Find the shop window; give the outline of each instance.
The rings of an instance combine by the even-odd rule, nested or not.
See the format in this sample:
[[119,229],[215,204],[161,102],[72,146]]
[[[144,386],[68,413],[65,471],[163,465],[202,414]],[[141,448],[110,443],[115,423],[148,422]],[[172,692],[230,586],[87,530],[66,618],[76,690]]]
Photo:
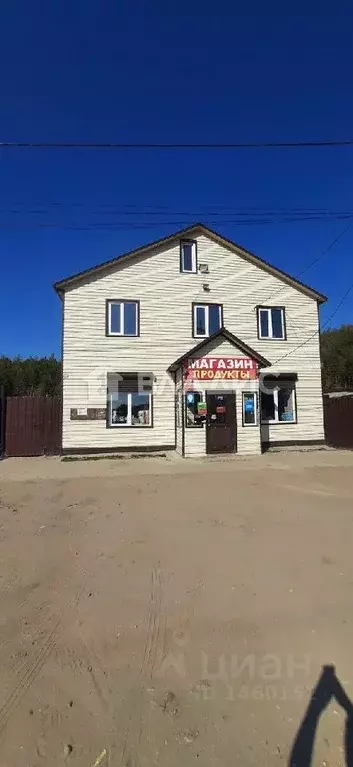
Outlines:
[[139,336],[139,301],[130,301],[108,300],[107,305],[106,330],[108,336]]
[[184,240],[180,242],[180,271],[188,273],[197,273],[197,245],[195,241],[188,240]]
[[206,410],[205,395],[203,392],[193,391],[185,392],[185,423],[186,427],[202,427],[204,420],[205,422]]
[[258,335],[259,339],[270,339],[285,340],[286,335],[285,332],[285,309],[282,307],[258,307],[257,311],[258,313]]
[[257,396],[255,392],[242,392],[242,397],[243,426],[257,426]]
[[152,426],[152,374],[117,373],[108,374],[108,427],[145,427]]
[[193,336],[197,338],[201,338],[210,336],[217,332],[222,326],[222,305],[216,304],[193,304]]
[[277,423],[279,422],[296,423],[296,407],[295,384],[292,382],[282,382],[278,384],[274,382],[267,383],[265,378],[262,382],[261,401],[261,419],[262,423]]

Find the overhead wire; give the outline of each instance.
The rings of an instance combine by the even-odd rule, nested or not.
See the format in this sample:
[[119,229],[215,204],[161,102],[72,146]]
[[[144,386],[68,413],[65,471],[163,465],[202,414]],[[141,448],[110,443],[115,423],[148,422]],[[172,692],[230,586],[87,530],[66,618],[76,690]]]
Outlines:
[[[298,274],[298,278],[304,274],[324,257],[346,233],[352,225],[353,211],[334,211],[322,208],[288,208],[266,209],[261,213],[261,207],[254,206],[247,211],[242,210],[238,213],[228,207],[229,215],[225,210],[208,212],[208,215],[217,217],[217,221],[209,220],[205,211],[197,215],[190,212],[181,214],[191,218],[207,218],[208,225],[222,223],[230,226],[245,225],[256,225],[300,222],[314,220],[348,219],[349,223],[315,259],[311,262]],[[56,229],[86,231],[94,229],[134,229],[153,228],[157,226],[181,226],[190,224],[190,220],[183,220],[139,222],[97,222],[82,226],[75,224],[63,225],[62,223],[38,222],[22,225],[5,224],[0,221],[0,228],[17,228]],[[44,144],[0,142],[0,147],[54,147],[67,148],[71,147],[104,148],[122,148],[126,146],[140,148],[152,145],[128,145]],[[353,145],[353,141],[346,142],[303,142],[295,144],[217,145],[206,145],[212,147],[227,148],[241,148],[279,146],[342,146]],[[166,215],[172,214],[167,206],[139,206],[134,203],[126,207],[144,207],[149,208],[156,207],[155,211],[140,211],[139,215],[148,216],[161,215],[161,210],[166,210]],[[27,213],[31,215],[39,213],[48,213],[48,210],[38,210],[34,209],[27,211],[12,209],[0,209],[0,213]],[[331,315],[322,327],[326,327],[353,289],[352,283]],[[272,364],[276,364],[307,343],[321,331],[317,330],[313,335],[278,359]],[[46,204],[55,207],[84,207],[83,203],[64,203],[57,200]],[[246,219],[230,219],[223,216],[249,216],[254,215],[254,211],[260,211],[259,216],[269,216],[268,218]],[[130,212],[123,209],[119,214],[125,216],[135,215],[136,211]],[[284,287],[272,294],[272,298],[286,288]],[[174,145],[178,147],[190,148],[194,145]],[[16,205],[25,205],[24,201],[16,201]],[[172,145],[157,145],[162,147],[172,148]],[[110,207],[110,203],[101,207]],[[41,206],[42,202],[33,204]],[[273,217],[275,209],[277,218]],[[200,144],[198,148],[205,146]],[[304,212],[310,215],[303,215]],[[181,215],[177,213],[171,215]]]
[[[352,226],[353,222],[351,220],[348,225],[340,232],[320,254],[312,261],[300,272],[295,277],[295,279],[299,279],[315,265],[320,262],[325,255],[333,249],[338,242],[347,232]],[[265,299],[263,300],[266,302],[271,300],[288,287],[284,285],[276,291]]]
[[[22,221],[14,220],[9,218],[15,211],[2,211],[0,215],[0,228],[7,229],[52,229],[85,231],[100,230],[128,230],[151,229],[164,226],[186,228],[198,222],[193,219],[139,220],[111,220],[76,221],[66,222],[53,220],[46,221],[39,217],[26,220],[24,215]],[[205,225],[212,226],[226,225],[230,227],[268,226],[269,225],[290,224],[314,221],[353,220],[353,212],[349,214],[326,216],[288,216],[284,218],[269,217],[265,218],[245,218],[227,219],[223,218],[215,219],[203,215],[202,220]],[[3,219],[6,214],[8,220],[1,220],[1,214]],[[33,211],[27,214],[33,216]]]
[[301,207],[275,208],[255,206],[252,207],[205,206],[195,211],[175,210],[172,206],[148,205],[128,205],[122,206],[111,204],[90,205],[89,203],[55,201],[35,202],[14,201],[9,206],[0,201],[0,225],[4,228],[15,228],[19,225],[23,228],[48,228],[89,230],[90,229],[148,229],[155,226],[177,226],[182,228],[201,220],[211,226],[226,225],[230,226],[259,225],[271,225],[279,223],[292,223],[310,221],[349,220],[353,217],[353,209],[332,209]]
[[106,150],[119,150],[123,149],[142,150],[148,149],[152,150],[199,149],[222,149],[226,150],[239,149],[274,149],[321,148],[346,147],[353,147],[353,139],[346,139],[342,140],[301,141],[269,142],[165,142],[87,142],[65,141],[38,142],[28,141],[4,141],[0,142],[0,148],[7,149],[83,149]]
[[321,328],[319,327],[310,337],[306,339],[300,344],[277,359],[272,363],[272,366],[276,365],[299,349],[305,346],[309,342],[316,336],[320,334],[321,330],[326,327],[337,313],[353,289],[353,280],[333,311],[329,317],[323,324]]

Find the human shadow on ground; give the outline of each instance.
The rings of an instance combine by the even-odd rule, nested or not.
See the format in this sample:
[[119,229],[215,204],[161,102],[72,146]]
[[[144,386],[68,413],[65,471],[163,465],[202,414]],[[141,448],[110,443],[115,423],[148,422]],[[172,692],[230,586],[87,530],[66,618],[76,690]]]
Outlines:
[[323,666],[320,677],[312,693],[310,701],[295,738],[287,767],[311,767],[316,731],[319,723],[320,717],[333,697],[346,713],[345,736],[344,740],[345,750],[346,767],[353,767],[353,705],[345,692],[336,675],[334,665]]

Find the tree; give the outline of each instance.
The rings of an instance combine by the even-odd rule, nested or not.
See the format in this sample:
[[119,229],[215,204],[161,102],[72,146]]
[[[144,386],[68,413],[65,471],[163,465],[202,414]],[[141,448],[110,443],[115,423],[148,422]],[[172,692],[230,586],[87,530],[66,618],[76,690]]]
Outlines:
[[344,325],[340,328],[326,331],[321,334],[321,346],[322,366],[323,388],[324,391],[341,390],[353,390],[353,325]]
[[61,380],[62,376],[61,367],[61,363],[53,355],[49,357],[39,358],[32,357],[25,359],[18,357],[11,359],[7,357],[0,357],[0,386],[4,385],[6,396],[42,395],[44,396],[61,395]]

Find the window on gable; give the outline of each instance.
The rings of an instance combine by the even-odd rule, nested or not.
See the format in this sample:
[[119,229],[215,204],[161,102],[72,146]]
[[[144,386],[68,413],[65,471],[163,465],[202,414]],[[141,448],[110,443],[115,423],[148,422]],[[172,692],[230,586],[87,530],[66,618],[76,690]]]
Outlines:
[[201,338],[211,336],[222,327],[222,305],[216,304],[195,304],[193,307],[193,336]]
[[108,425],[111,427],[146,427],[152,425],[152,398],[153,376],[149,373],[144,374],[130,373],[108,373],[107,379],[108,389]]
[[283,307],[258,307],[258,337],[261,339],[274,339],[285,340],[285,311]]
[[139,306],[137,301],[123,301],[109,300],[107,304],[107,335],[114,336],[135,336],[139,335]]
[[185,240],[180,242],[180,271],[182,272],[197,273],[197,250],[196,241],[191,241]]

